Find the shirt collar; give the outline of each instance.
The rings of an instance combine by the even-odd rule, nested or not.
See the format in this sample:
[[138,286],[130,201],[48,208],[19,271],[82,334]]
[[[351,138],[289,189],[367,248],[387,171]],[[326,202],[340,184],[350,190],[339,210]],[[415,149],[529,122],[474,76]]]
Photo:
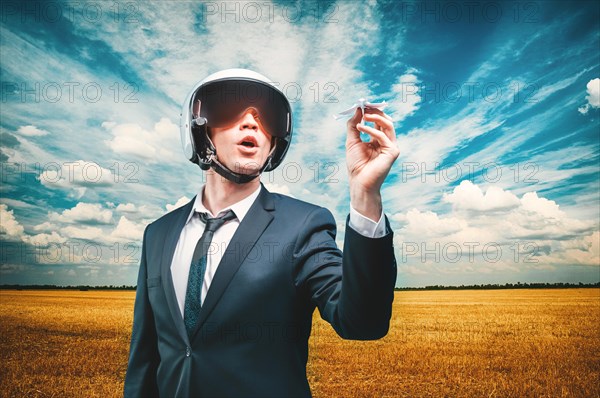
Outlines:
[[[262,185],[260,185],[257,189],[245,198],[233,204],[226,208],[220,210],[219,213],[228,210],[232,210],[235,214],[240,223],[241,223],[243,219],[258,196],[260,192]],[[204,189],[204,184],[197,195],[196,195],[192,210],[188,216],[186,224],[190,221],[195,212],[203,212],[208,213],[211,217],[215,216],[203,205],[202,200]]]

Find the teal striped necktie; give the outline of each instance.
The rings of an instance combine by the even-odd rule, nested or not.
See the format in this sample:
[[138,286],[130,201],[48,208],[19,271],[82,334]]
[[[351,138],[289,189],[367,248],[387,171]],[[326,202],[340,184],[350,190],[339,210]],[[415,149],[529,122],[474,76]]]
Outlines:
[[207,263],[207,253],[215,231],[228,221],[237,218],[232,210],[229,210],[219,217],[212,218],[206,213],[198,213],[202,222],[205,223],[205,229],[195,248],[190,267],[184,309],[184,322],[189,337],[191,338],[198,322],[201,306],[201,298],[202,286]]

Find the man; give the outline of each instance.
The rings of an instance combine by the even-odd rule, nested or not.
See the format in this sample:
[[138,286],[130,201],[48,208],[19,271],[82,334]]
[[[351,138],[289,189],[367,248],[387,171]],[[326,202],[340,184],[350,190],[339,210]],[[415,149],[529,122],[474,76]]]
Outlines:
[[[342,338],[366,340],[381,338],[388,332],[396,273],[391,231],[382,211],[380,188],[399,152],[391,119],[379,110],[367,109],[363,117],[375,127],[359,123],[363,114],[358,110],[347,125],[346,154],[350,180],[351,209],[343,253],[335,245],[336,224],[330,212],[323,208],[268,191],[259,183],[260,172],[272,170],[281,163],[288,149],[292,133],[291,109],[285,96],[262,75],[242,68],[216,72],[198,84],[184,102],[181,124],[182,140],[187,158],[208,171],[204,187],[192,201],[151,223],[145,230],[136,297],[129,361],[125,383],[125,397],[310,397],[306,367],[313,312],[316,307]],[[370,134],[371,143],[361,142],[359,131]]]

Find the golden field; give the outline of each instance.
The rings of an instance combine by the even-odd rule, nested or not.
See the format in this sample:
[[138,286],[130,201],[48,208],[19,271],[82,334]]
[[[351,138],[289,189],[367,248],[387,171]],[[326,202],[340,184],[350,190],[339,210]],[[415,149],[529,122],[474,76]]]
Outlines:
[[[314,397],[600,397],[600,289],[575,289],[541,290],[438,291],[396,292],[391,332],[384,339],[372,342],[344,341],[315,313],[308,374]],[[4,291],[0,292],[0,397],[121,397],[126,365],[135,292],[105,291]]]

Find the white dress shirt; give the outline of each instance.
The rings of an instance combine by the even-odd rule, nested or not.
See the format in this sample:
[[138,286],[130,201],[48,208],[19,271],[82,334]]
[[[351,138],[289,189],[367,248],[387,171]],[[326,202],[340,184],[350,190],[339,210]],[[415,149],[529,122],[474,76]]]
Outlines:
[[[236,218],[227,222],[214,233],[212,241],[209,247],[207,258],[207,264],[201,292],[201,300],[203,304],[215,273],[228,245],[241,222],[260,193],[261,186],[244,199],[220,211],[217,215],[213,215],[202,203],[204,186],[196,197],[192,209],[182,230],[176,247],[171,265],[171,272],[175,291],[180,311],[183,317],[186,292],[191,261],[197,243],[204,231],[205,225],[196,213],[204,212],[214,217],[228,210],[235,212]],[[385,235],[385,224],[383,220],[383,210],[378,223],[358,213],[351,205],[349,226],[362,235],[371,238],[377,238]]]

